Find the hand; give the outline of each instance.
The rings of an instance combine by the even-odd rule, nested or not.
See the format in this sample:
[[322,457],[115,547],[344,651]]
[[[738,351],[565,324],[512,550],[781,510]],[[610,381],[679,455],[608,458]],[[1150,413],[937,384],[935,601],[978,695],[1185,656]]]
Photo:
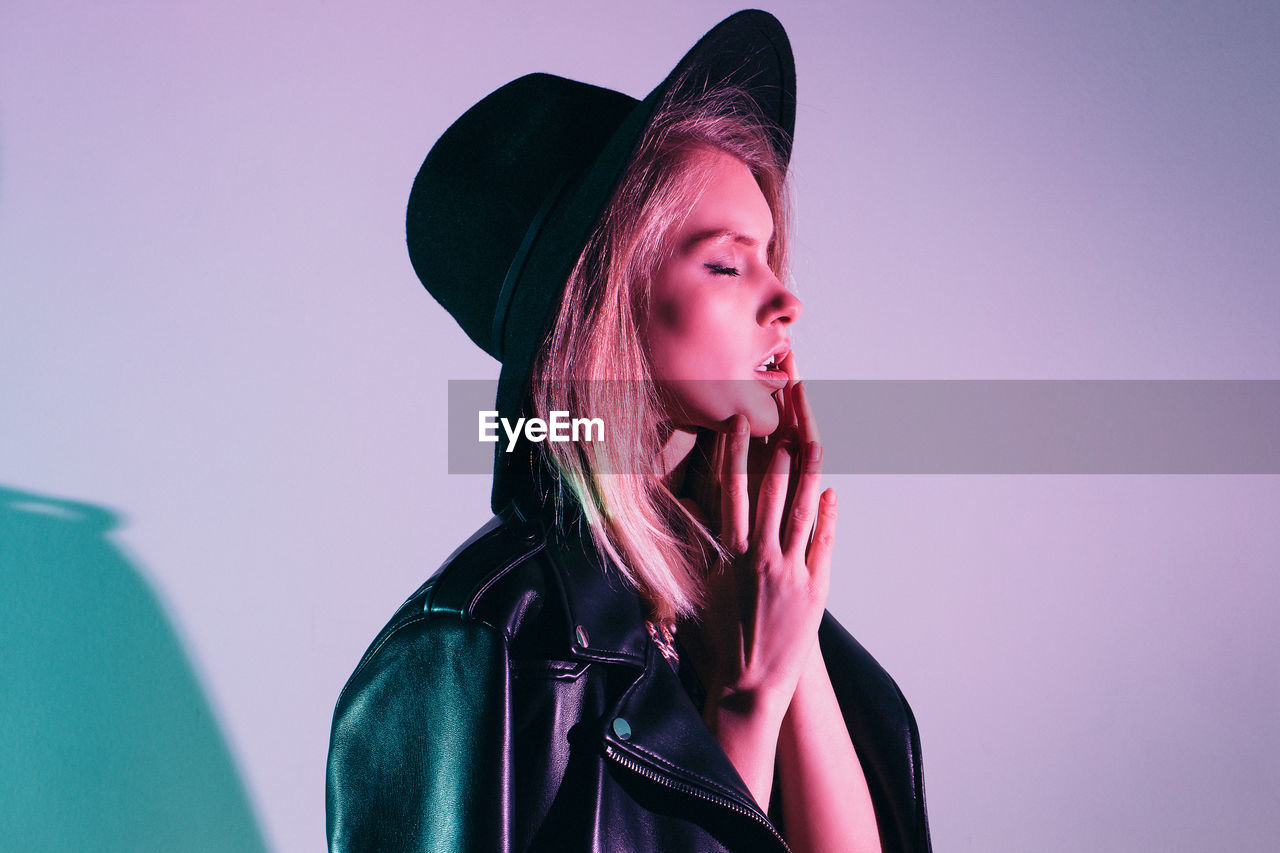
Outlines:
[[701,624],[681,628],[682,642],[708,691],[708,717],[722,710],[749,715],[760,713],[781,719],[811,654],[828,595],[830,562],[836,522],[835,492],[819,492],[823,453],[802,383],[790,383],[782,392],[782,414],[776,440],[767,446],[751,440],[746,418],[737,414],[730,422],[730,431],[719,438],[722,446],[718,496],[718,538],[729,559],[718,561],[709,572]]

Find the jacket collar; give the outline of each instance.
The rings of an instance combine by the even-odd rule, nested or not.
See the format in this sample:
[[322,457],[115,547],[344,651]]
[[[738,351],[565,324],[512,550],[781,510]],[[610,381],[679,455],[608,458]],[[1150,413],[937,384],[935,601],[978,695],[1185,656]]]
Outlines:
[[649,641],[643,605],[639,595],[628,586],[613,563],[599,554],[584,520],[574,518],[569,523],[546,530],[547,540],[546,556],[556,567],[569,623],[569,644],[574,655],[585,659],[645,666]]
[[522,526],[528,533],[528,541],[543,543],[544,557],[554,566],[565,611],[568,615],[567,643],[572,655],[578,659],[628,664],[644,668],[649,641],[643,604],[638,594],[624,580],[613,562],[598,552],[580,508],[570,501],[558,518],[551,501],[540,502],[526,499],[510,501],[499,515],[504,521]]

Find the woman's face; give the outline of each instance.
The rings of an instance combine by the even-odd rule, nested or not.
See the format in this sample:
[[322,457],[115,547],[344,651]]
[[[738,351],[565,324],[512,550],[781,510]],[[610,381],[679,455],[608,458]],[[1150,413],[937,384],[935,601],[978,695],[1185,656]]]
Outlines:
[[774,226],[771,210],[750,169],[740,160],[722,152],[706,149],[693,154],[709,172],[709,183],[682,226],[667,236],[669,254],[651,282],[650,309],[643,330],[657,381],[667,390],[676,407],[679,425],[723,429],[734,414],[745,414],[755,437],[771,433],[778,427],[779,411],[772,395],[786,383],[787,375],[779,366],[789,351],[788,327],[801,313],[801,302],[776,278],[768,263]]

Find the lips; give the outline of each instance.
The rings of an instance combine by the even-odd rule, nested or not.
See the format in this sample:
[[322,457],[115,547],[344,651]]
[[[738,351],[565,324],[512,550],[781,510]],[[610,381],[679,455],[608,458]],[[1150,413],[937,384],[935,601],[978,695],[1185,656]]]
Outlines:
[[776,345],[765,354],[757,364],[755,370],[759,372],[768,371],[781,371],[785,372],[781,366],[782,363],[790,353],[790,347],[788,342],[784,340]]
[[782,341],[773,347],[761,360],[755,368],[756,378],[775,389],[785,387],[790,378],[781,364],[789,354],[790,348],[788,341]]

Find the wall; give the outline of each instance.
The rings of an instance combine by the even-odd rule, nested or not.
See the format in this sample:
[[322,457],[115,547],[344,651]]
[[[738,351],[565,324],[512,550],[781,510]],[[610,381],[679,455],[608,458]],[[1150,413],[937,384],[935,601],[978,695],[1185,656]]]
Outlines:
[[[229,835],[154,848],[313,850],[323,845],[323,772],[332,702],[365,646],[395,607],[487,513],[487,479],[445,474],[442,410],[447,378],[494,378],[496,370],[416,283],[403,248],[403,205],[421,157],[448,123],[482,95],[526,71],[545,70],[642,95],[729,6],[722,3],[459,5],[205,2],[102,4],[8,0],[0,27],[0,483],[6,488],[0,552],[10,591],[7,657],[21,625],[80,630],[95,658],[151,674],[172,705],[135,703],[105,688],[88,701],[67,669],[84,661],[66,650],[2,688],[9,720],[37,689],[49,708],[94,701],[131,734],[154,770],[193,759],[168,735],[146,740],[148,715],[178,714],[198,735]],[[795,336],[807,375],[823,379],[1260,379],[1280,377],[1280,112],[1280,15],[1272,3],[804,3],[774,6],[795,42],[800,98],[794,165],[799,206],[796,281],[809,309]],[[1280,484],[1275,476],[878,475],[833,477],[843,508],[832,608],[897,677],[921,721],[933,828],[939,850],[1260,850],[1278,834],[1280,684],[1276,662]],[[63,813],[88,827],[120,803],[71,770],[60,775]],[[171,814],[140,810],[135,819],[162,838],[184,806]],[[5,772],[0,799],[17,815],[22,777]],[[58,739],[64,731],[33,714],[30,738]],[[40,749],[11,740],[5,748],[39,767]],[[89,739],[100,748],[116,723]]]

